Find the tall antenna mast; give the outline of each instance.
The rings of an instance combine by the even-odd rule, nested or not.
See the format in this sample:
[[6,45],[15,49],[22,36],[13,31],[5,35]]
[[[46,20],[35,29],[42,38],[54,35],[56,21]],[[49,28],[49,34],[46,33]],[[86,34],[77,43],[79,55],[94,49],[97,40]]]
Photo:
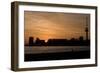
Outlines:
[[86,26],[85,30],[86,34],[86,42],[88,39],[88,17],[86,17]]

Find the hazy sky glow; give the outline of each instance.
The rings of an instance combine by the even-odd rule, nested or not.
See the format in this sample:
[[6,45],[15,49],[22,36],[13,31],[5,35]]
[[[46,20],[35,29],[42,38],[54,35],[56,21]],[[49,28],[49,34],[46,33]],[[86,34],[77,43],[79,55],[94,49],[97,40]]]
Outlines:
[[25,11],[24,13],[25,17],[24,18],[25,22],[25,26],[23,27],[25,27],[24,32],[25,39],[25,43],[29,43],[28,42],[30,36],[34,37],[35,40],[37,37],[41,39],[46,41],[51,38],[51,39],[53,38],[60,39],[64,39],[79,38],[81,36],[83,36],[85,40],[85,34],[86,20],[86,16],[88,19],[87,18],[88,22],[88,29],[89,27],[90,19],[90,15],[88,14],[82,14],[66,13],[60,13],[56,12],[58,13],[46,12],[39,12]]

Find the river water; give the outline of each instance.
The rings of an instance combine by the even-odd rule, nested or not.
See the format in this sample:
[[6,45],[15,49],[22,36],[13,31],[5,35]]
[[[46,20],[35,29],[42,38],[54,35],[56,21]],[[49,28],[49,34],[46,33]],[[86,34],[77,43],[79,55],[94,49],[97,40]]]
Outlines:
[[26,53],[24,54],[34,54],[47,53],[53,53],[64,52],[68,52],[75,51],[73,52],[78,51],[86,51],[90,50],[90,46],[25,46],[24,52]]

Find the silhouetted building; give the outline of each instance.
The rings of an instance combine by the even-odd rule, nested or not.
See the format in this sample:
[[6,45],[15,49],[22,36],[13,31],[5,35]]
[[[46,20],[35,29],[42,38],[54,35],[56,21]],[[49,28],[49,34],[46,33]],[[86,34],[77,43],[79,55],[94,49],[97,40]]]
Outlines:
[[29,46],[33,46],[34,43],[33,42],[34,38],[33,40],[33,37],[29,37]]
[[56,46],[61,46],[66,45],[67,41],[66,39],[50,39],[47,41],[47,45]]
[[38,38],[36,38],[35,45],[40,46],[45,45],[45,40],[41,40]]
[[83,36],[80,36],[79,39],[79,41],[84,41],[83,38]]
[[71,38],[70,41],[74,41],[73,42],[77,40],[75,38]]

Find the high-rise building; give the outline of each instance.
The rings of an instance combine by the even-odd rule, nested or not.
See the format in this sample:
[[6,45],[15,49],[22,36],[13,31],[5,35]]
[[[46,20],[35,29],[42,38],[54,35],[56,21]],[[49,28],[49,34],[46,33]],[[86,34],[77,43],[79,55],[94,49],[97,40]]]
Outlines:
[[33,46],[33,39],[34,41],[33,37],[29,37],[29,46]]

